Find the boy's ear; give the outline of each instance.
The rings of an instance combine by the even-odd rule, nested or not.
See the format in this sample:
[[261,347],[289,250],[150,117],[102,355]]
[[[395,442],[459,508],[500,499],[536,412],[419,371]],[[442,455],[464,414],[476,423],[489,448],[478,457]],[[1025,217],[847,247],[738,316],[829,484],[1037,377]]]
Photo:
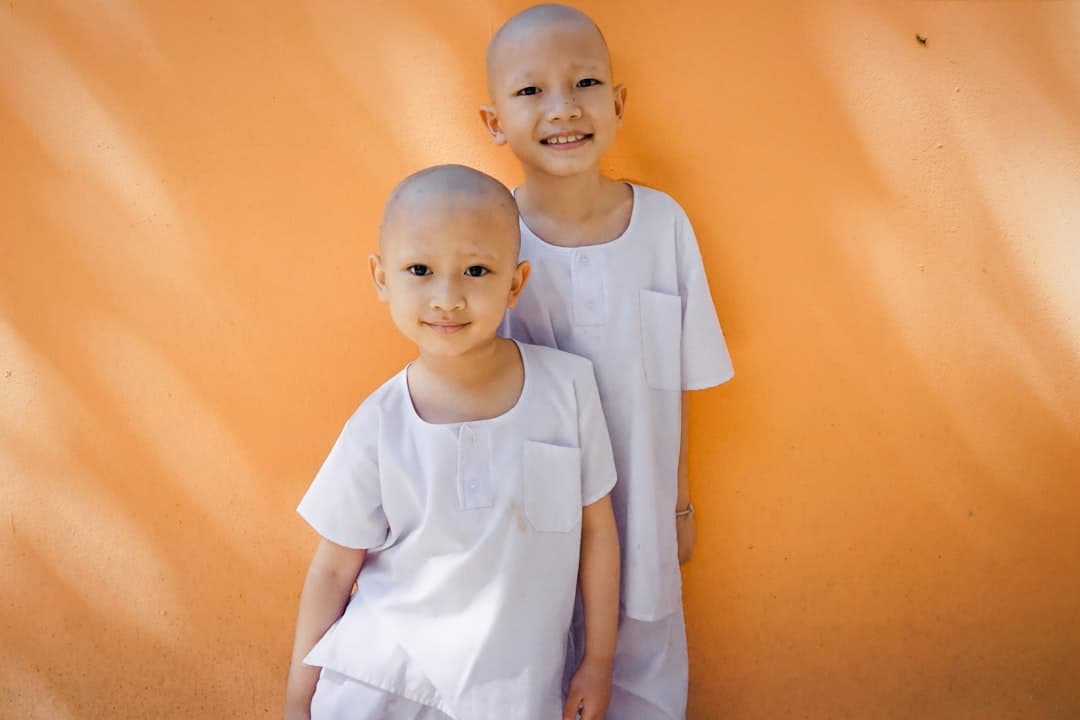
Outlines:
[[530,275],[531,267],[528,261],[521,261],[515,268],[512,280],[507,306],[509,308],[514,306],[518,300],[522,291],[524,288]]
[[506,142],[506,138],[501,128],[494,105],[481,105],[479,110],[481,118],[485,126],[496,145],[501,145]]
[[381,257],[377,254],[371,254],[368,259],[369,269],[377,295],[381,301],[386,301],[386,272],[381,261]]
[[614,94],[615,114],[619,124],[621,126],[623,119],[625,108],[627,93],[627,89],[625,85],[620,83],[614,87]]

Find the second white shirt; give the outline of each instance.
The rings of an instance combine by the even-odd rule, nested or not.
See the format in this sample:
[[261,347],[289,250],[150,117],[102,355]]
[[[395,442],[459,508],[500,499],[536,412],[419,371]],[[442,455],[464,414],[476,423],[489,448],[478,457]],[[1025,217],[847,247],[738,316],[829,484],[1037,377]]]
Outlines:
[[502,330],[510,337],[575,353],[592,359],[615,454],[618,479],[612,498],[622,546],[623,604],[628,617],[654,621],[672,614],[681,603],[681,575],[678,564],[674,518],[681,423],[681,392],[721,384],[733,376],[731,361],[711,297],[695,235],[683,210],[668,194],[632,184],[634,200],[630,223],[621,237],[603,244],[579,247],[556,246],[538,237],[522,222],[521,259],[531,261],[533,271],[518,303],[507,314]]

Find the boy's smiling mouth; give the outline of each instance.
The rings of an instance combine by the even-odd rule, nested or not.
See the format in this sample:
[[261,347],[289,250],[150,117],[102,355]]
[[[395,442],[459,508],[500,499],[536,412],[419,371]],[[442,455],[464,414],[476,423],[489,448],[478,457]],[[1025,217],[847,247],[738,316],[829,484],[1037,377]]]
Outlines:
[[541,139],[539,143],[548,146],[578,145],[587,140],[593,137],[591,133],[561,133]]
[[470,323],[464,322],[438,321],[422,321],[422,324],[430,328],[439,333],[446,334],[453,334],[465,328]]

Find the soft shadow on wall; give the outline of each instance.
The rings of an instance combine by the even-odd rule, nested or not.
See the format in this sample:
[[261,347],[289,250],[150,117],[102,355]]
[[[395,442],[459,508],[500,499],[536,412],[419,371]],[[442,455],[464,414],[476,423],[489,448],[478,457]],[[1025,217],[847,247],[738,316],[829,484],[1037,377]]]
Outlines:
[[[5,507],[11,507],[2,620],[3,715],[245,717],[278,709],[301,571],[313,541],[291,510],[349,409],[403,360],[406,350],[375,301],[363,273],[383,198],[398,177],[429,162],[468,158],[470,150],[455,140],[440,148],[437,126],[426,137],[401,131],[401,114],[384,101],[388,43],[353,44],[352,68],[382,63],[383,69],[344,76],[349,57],[331,57],[333,18],[320,17],[315,9],[155,8],[113,2],[106,7],[13,6],[0,23],[4,98],[0,119],[18,174],[4,173],[5,259],[2,284],[5,407],[2,438]],[[335,18],[364,38],[373,17],[407,38],[411,12],[356,8]],[[420,59],[401,79],[415,80]],[[422,12],[437,27],[440,15]]]
[[[1071,482],[1080,472],[1076,342],[1067,335],[1077,307],[1071,286],[1023,272],[1031,254],[1064,262],[1076,253],[1077,129],[1059,121],[1080,109],[1075,84],[1058,83],[1031,93],[1026,77],[1053,75],[1075,51],[1052,41],[1042,18],[1018,8],[981,8],[978,23],[956,7],[844,8],[817,5],[805,13],[772,18],[747,7],[724,8],[725,20],[683,35],[682,54],[665,58],[682,66],[730,69],[703,83],[679,82],[657,66],[654,91],[665,116],[649,115],[632,145],[651,147],[647,167],[662,167],[664,157],[682,161],[660,185],[677,188],[700,232],[713,284],[721,312],[734,310],[737,377],[731,388],[704,394],[693,407],[716,424],[694,430],[692,475],[706,520],[697,559],[686,573],[693,674],[692,716],[775,717],[797,709],[812,718],[837,715],[950,717],[961,711],[1047,713],[1078,707],[1063,670],[1079,640],[1064,624],[1080,592],[1076,579],[1059,571],[1060,548],[1077,549],[1077,493]],[[1004,193],[1036,188],[1063,200],[1045,214]],[[1023,172],[997,163],[1002,147],[1028,140]],[[983,55],[1005,47],[1007,62],[981,63]],[[988,101],[1014,106],[1008,116],[993,112]],[[925,47],[913,37],[921,29],[932,39]],[[721,101],[698,113],[706,95]]]
[[[691,717],[1009,715],[1041,716],[1080,707],[1069,680],[1075,673],[1077,581],[1055,559],[1078,554],[1078,397],[1075,287],[1065,281],[1075,252],[1078,162],[1079,58],[1067,39],[1077,14],[1067,6],[902,6],[863,8],[808,3],[781,14],[753,4],[692,4],[680,11],[596,2],[583,5],[603,26],[630,91],[629,116],[608,167],[674,194],[695,222],[738,371],[734,384],[695,397],[692,471],[701,538],[685,579],[692,660]],[[486,142],[474,109],[484,96],[481,52],[490,30],[524,3],[474,4],[451,8],[432,2],[397,7],[141,8],[132,3],[54,7],[16,3],[0,21],[0,127],[16,173],[0,174],[5,243],[0,271],[4,413],[0,420],[0,498],[10,511],[0,609],[0,716],[241,717],[277,713],[301,573],[314,540],[291,510],[350,409],[409,356],[362,275],[382,200],[401,175],[432,162],[469,161],[514,182],[513,161]]]

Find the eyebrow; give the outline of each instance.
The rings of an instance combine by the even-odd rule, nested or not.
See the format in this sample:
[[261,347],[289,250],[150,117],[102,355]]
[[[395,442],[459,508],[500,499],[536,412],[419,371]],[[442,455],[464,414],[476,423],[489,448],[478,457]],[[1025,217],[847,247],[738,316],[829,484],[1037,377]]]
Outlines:
[[491,262],[496,260],[496,255],[488,253],[471,253],[464,255],[464,259],[470,261],[476,261]]
[[[429,254],[422,251],[414,251],[407,249],[404,251],[398,250],[398,261],[407,265],[420,263],[425,264],[429,264],[435,261],[430,257],[424,257]],[[479,262],[493,262],[498,259],[496,254],[476,252],[477,253],[464,253],[457,259],[472,264]]]
[[[507,75],[507,84],[517,86],[521,86],[529,84],[535,76],[539,75],[542,71],[529,70]],[[585,73],[602,74],[605,69],[604,63],[576,63],[571,65],[569,69],[574,73]]]

